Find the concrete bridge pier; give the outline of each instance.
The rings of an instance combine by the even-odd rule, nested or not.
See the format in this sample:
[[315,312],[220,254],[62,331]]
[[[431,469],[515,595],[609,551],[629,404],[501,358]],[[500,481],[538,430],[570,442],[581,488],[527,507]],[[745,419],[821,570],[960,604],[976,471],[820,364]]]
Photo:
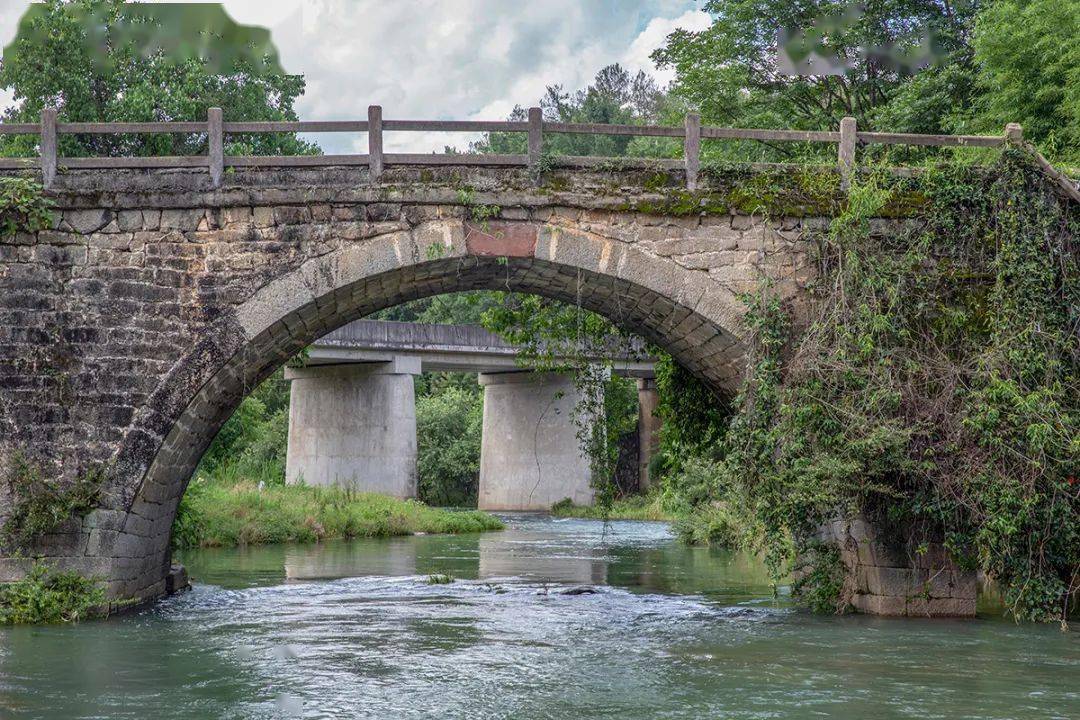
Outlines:
[[655,378],[637,378],[639,418],[638,419],[639,451],[639,461],[638,474],[641,491],[647,491],[652,484],[649,472],[649,466],[652,458],[659,449],[661,420],[657,413],[659,401]]
[[579,395],[572,378],[557,374],[525,372],[479,374],[479,384],[484,387],[484,397],[478,506],[482,510],[511,511],[545,511],[562,499],[569,498],[578,504],[593,504],[594,497],[588,459],[582,455],[573,418]]
[[407,357],[397,357],[387,362],[286,368],[285,376],[291,383],[286,482],[323,486],[330,485],[383,494],[398,498],[415,498],[417,494],[417,448],[414,376],[420,373],[419,359]]

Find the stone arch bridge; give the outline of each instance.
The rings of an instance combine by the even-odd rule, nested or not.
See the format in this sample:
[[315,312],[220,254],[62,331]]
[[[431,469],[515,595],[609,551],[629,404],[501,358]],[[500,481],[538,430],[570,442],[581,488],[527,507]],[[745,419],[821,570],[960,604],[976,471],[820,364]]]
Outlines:
[[[738,384],[745,355],[738,296],[770,277],[774,291],[794,301],[814,275],[812,232],[829,218],[797,208],[784,215],[745,214],[736,207],[669,207],[690,199],[677,172],[587,170],[561,171],[540,187],[521,169],[402,166],[386,170],[377,184],[368,183],[363,168],[251,168],[227,175],[222,187],[212,188],[203,172],[180,170],[84,170],[60,175],[51,194],[56,207],[54,227],[5,239],[0,246],[0,449],[7,468],[18,453],[34,460],[45,476],[67,481],[98,468],[107,470],[97,509],[40,539],[31,553],[51,557],[59,566],[102,577],[115,598],[147,598],[162,594],[170,563],[170,530],[179,499],[206,446],[246,393],[317,337],[382,308],[433,294],[484,288],[534,293],[582,305],[658,344],[720,392]],[[0,558],[0,579],[20,575],[28,559]],[[0,515],[10,512],[14,499],[4,484]]]

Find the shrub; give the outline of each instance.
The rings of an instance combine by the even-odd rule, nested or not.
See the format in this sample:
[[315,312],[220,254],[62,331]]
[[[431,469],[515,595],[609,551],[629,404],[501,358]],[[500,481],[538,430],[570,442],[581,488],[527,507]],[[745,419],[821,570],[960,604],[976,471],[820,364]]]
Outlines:
[[51,201],[43,196],[43,189],[39,183],[25,178],[11,177],[0,177],[0,239],[12,236],[19,232],[31,232],[48,228],[52,222]]
[[451,384],[430,394],[417,397],[416,410],[418,449],[418,488],[420,498],[426,503],[437,506],[475,506],[477,500],[480,456],[483,399],[478,387],[468,389]]
[[104,591],[98,581],[86,578],[74,572],[56,572],[44,563],[36,563],[26,577],[21,580],[0,585],[0,625],[75,622],[90,616],[105,603]]
[[17,547],[24,547],[32,543],[37,537],[50,532],[74,517],[80,517],[96,507],[104,474],[101,469],[90,470],[69,483],[47,481],[42,478],[40,467],[32,463],[22,453],[17,453],[12,457],[7,479],[12,503],[11,511],[0,533],[3,543]]

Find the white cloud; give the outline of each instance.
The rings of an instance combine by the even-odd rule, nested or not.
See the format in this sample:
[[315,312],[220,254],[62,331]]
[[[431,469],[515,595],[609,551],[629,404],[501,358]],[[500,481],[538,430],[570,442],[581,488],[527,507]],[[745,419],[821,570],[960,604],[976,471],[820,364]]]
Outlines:
[[652,52],[664,44],[665,38],[677,29],[692,31],[699,31],[709,28],[712,19],[706,12],[698,10],[689,10],[676,18],[654,17],[647,25],[633,40],[619,62],[635,71],[640,69],[650,73],[656,78],[661,87],[666,86],[674,77],[674,71],[670,68],[658,69],[650,58]]
[[[573,89],[586,85],[601,66],[618,61],[633,69],[655,70],[648,56],[676,26],[694,30],[707,25],[708,15],[694,9],[694,0],[538,0],[512,3],[502,0],[276,0],[225,0],[225,8],[241,23],[269,26],[286,70],[306,75],[307,91],[297,104],[303,119],[363,119],[369,104],[382,104],[386,118],[431,119],[503,119],[517,103],[526,107],[536,102],[550,83]],[[386,136],[387,151],[439,151],[446,143],[464,147],[471,138],[458,134],[397,133]],[[366,137],[327,133],[316,138],[327,152],[365,152]],[[25,1],[0,0],[0,42],[9,41]]]

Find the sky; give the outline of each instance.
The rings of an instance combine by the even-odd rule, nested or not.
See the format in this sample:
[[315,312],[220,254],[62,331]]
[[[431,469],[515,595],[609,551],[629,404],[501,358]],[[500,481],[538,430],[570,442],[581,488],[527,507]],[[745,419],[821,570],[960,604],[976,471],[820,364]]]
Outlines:
[[[562,84],[568,91],[586,86],[601,67],[617,61],[633,71],[644,69],[664,84],[671,79],[669,72],[659,72],[648,57],[675,28],[702,30],[710,21],[694,0],[225,0],[224,7],[239,23],[268,26],[287,72],[304,74],[308,88],[296,107],[303,120],[366,119],[368,104],[382,104],[384,119],[504,119],[515,105],[535,105],[549,84]],[[448,143],[463,149],[476,134],[388,133],[384,141],[387,152],[441,151]],[[366,152],[366,137],[361,134],[324,134],[313,137],[327,153]],[[0,47],[13,38],[18,20],[29,3],[24,0],[0,0]],[[10,104],[11,96],[0,89],[0,109]]]

